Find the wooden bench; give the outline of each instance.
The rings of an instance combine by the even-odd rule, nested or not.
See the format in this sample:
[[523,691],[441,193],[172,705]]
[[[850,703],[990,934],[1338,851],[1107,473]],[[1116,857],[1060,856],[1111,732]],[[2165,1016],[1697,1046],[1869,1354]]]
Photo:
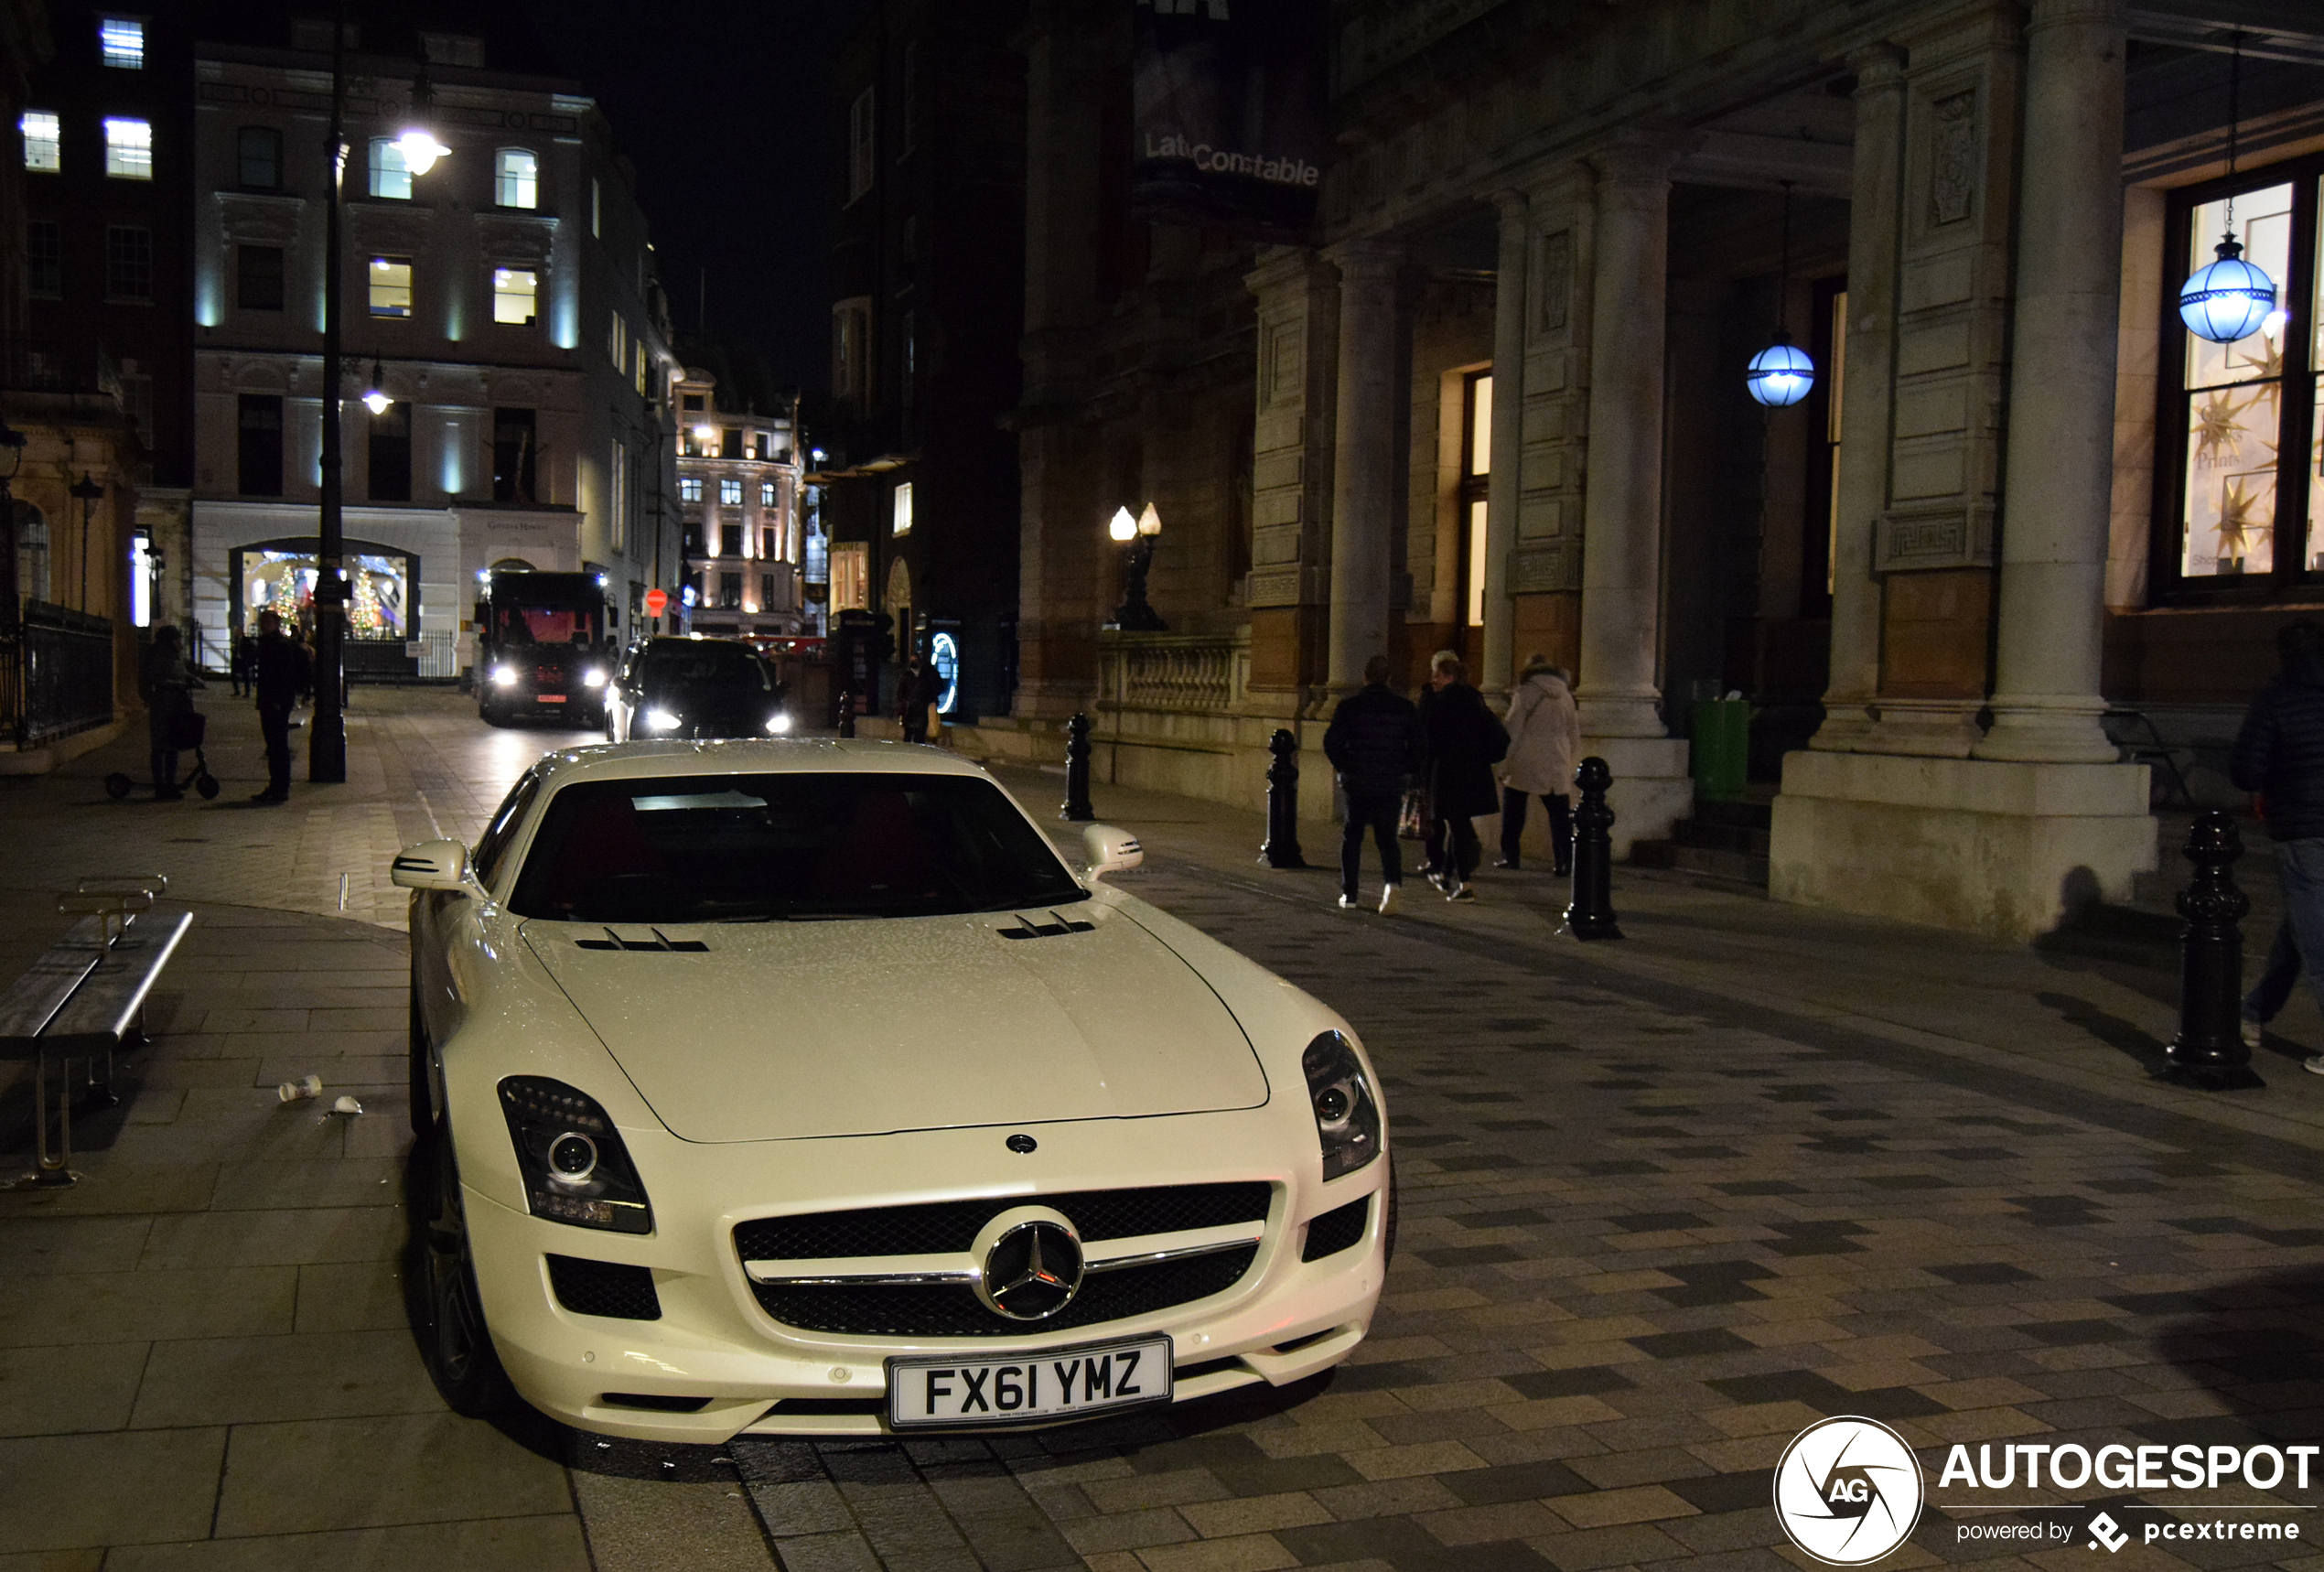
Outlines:
[[[70,1168],[70,1118],[74,1099],[70,1061],[80,1060],[85,1068],[82,1103],[91,1107],[113,1107],[113,1055],[124,1044],[143,1041],[143,1006],[193,919],[189,910],[159,904],[168,881],[161,875],[88,876],[58,899],[59,910],[78,919],[0,997],[0,1057],[33,1061],[37,1169],[20,1183],[43,1188],[69,1186],[76,1180]],[[48,1082],[53,1069],[59,1082],[56,1109],[59,1137],[53,1154],[48,1142]]]

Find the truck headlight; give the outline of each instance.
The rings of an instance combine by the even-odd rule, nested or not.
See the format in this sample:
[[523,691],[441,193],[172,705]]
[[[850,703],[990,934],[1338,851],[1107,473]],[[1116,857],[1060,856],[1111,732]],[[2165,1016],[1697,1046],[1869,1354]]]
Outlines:
[[617,1131],[599,1104],[572,1086],[545,1077],[512,1076],[500,1082],[500,1098],[533,1215],[574,1225],[640,1234],[652,1232],[652,1219],[646,1194]]
[[1302,1062],[1321,1147],[1323,1177],[1328,1180],[1361,1168],[1380,1155],[1383,1119],[1365,1069],[1351,1041],[1337,1030],[1318,1034],[1305,1050]]
[[582,673],[580,680],[583,687],[597,688],[604,686],[608,679],[608,674],[603,670],[596,668],[588,668]]
[[766,732],[770,735],[783,735],[789,733],[791,728],[791,719],[787,713],[779,711],[769,717],[765,724]]
[[654,708],[647,711],[643,718],[646,729],[651,732],[671,732],[678,728],[682,723],[681,717],[674,713],[665,709]]
[[505,662],[493,666],[490,675],[491,682],[498,687],[513,687],[518,680],[517,673],[514,667]]

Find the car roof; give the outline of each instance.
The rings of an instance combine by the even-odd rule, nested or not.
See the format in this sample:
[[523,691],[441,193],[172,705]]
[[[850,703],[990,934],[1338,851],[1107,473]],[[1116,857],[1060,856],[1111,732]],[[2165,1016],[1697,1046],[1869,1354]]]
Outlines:
[[881,739],[801,738],[697,741],[668,739],[586,746],[547,754],[540,760],[543,787],[554,790],[583,780],[626,780],[672,775],[757,774],[791,772],[886,772],[993,778],[984,769],[941,748]]
[[750,645],[739,640],[721,638],[663,634],[650,637],[640,645],[640,652],[649,655],[659,653],[683,653],[702,651],[705,649],[726,649],[737,651],[747,656],[758,659],[758,651]]

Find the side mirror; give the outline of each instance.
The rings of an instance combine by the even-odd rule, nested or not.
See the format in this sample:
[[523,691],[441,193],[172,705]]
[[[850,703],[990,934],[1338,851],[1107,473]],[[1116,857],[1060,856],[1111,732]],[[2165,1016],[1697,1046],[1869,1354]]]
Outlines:
[[1143,862],[1143,846],[1135,835],[1118,827],[1099,824],[1091,825],[1083,831],[1084,850],[1089,862],[1088,878],[1094,882],[1110,874],[1138,867]]
[[448,839],[418,843],[397,854],[391,867],[391,880],[395,886],[413,889],[478,893],[479,888],[468,869],[467,850],[458,843]]

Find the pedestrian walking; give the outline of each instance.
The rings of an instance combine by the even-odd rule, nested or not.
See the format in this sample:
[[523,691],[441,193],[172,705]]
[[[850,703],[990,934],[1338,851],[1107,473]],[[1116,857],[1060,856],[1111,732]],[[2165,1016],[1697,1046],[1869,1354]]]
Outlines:
[[1456,651],[1439,651],[1431,660],[1431,690],[1422,695],[1418,713],[1427,746],[1426,781],[1433,817],[1430,840],[1431,880],[1451,901],[1475,900],[1471,880],[1482,854],[1473,818],[1496,812],[1500,806],[1491,768],[1506,757],[1509,735],[1468,680],[1466,669]]
[[1357,908],[1363,836],[1369,829],[1377,845],[1383,879],[1378,909],[1383,917],[1395,910],[1402,880],[1401,851],[1397,837],[1398,818],[1406,788],[1424,764],[1425,746],[1416,708],[1407,698],[1386,686],[1391,669],[1387,657],[1375,654],[1366,664],[1363,688],[1337,705],[1324,738],[1323,750],[1339,773],[1347,809],[1340,854],[1341,890],[1339,906],[1350,910]]
[[254,641],[247,631],[235,633],[231,645],[229,661],[231,691],[235,697],[247,696],[251,691],[253,671]]
[[291,710],[312,687],[312,666],[305,648],[284,632],[278,614],[270,609],[261,613],[253,662],[253,690],[269,772],[269,786],[252,796],[252,802],[271,806],[288,802],[291,759],[288,738]]
[[1518,684],[1512,689],[1506,720],[1508,749],[1501,778],[1500,868],[1519,868],[1521,842],[1531,797],[1540,797],[1549,815],[1555,876],[1570,874],[1572,831],[1570,791],[1579,748],[1578,718],[1568,673],[1537,652],[1528,657]]
[[[2264,1025],[2281,1012],[2303,970],[2324,1005],[2324,624],[2303,617],[2278,632],[2279,673],[2262,688],[2248,707],[2231,755],[2231,778],[2237,788],[2251,792],[2270,837],[2276,844],[2277,867],[2285,913],[2272,942],[2262,976],[2242,1003],[2244,1042],[2258,1047]],[[2324,1076],[2324,1052],[2308,1056],[2304,1068]]]
[[192,714],[191,690],[201,684],[185,657],[182,635],[175,626],[164,626],[156,630],[146,651],[140,675],[140,692],[147,708],[151,776],[156,801],[178,801],[184,796],[178,781],[178,733],[185,717]]
[[931,729],[937,723],[934,709],[941,693],[935,673],[921,656],[914,654],[898,681],[898,714],[907,742],[926,744],[930,739]]

